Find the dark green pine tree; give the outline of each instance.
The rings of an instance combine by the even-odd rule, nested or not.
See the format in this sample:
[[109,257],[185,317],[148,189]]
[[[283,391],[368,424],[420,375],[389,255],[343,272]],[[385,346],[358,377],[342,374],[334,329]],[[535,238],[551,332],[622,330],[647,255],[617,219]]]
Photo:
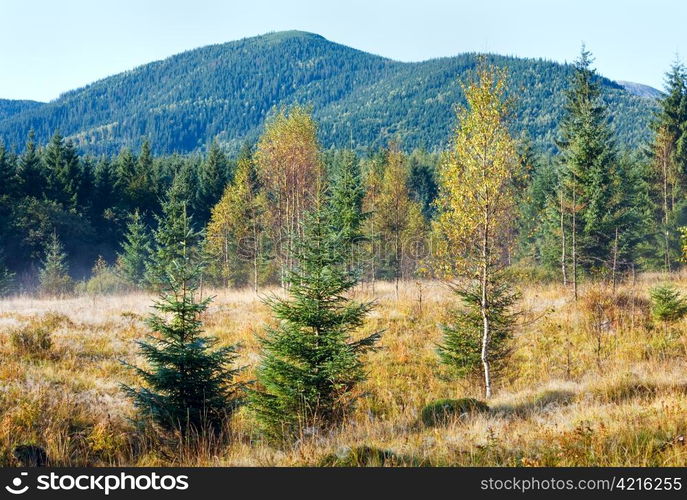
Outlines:
[[47,186],[46,176],[36,146],[33,129],[29,133],[28,139],[24,152],[20,158],[17,171],[20,192],[22,196],[41,198],[46,191]]
[[120,275],[130,284],[137,287],[142,288],[147,284],[146,279],[146,272],[152,251],[149,232],[139,212],[137,211],[131,215],[123,241],[121,245],[122,251],[118,254],[117,263],[117,269]]
[[219,146],[216,141],[212,141],[206,158],[201,162],[198,175],[198,190],[197,199],[198,215],[202,224],[209,220],[211,210],[217,203],[221,197],[228,180],[228,163],[226,157]]
[[[166,231],[164,241],[175,247],[174,258],[165,264],[160,298],[153,307],[159,312],[150,316],[146,324],[156,333],[146,340],[138,342],[142,354],[148,362],[149,368],[133,367],[145,383],[141,388],[124,387],[141,413],[166,429],[176,431],[185,436],[194,436],[221,432],[226,421],[240,403],[239,388],[234,380],[237,370],[233,368],[235,348],[231,346],[217,348],[217,339],[203,335],[201,316],[212,299],[201,300],[197,298],[202,266],[193,247],[189,243],[198,239],[184,211],[176,212],[168,210],[165,217],[179,217],[173,221],[165,221],[176,229]],[[175,235],[178,239],[170,242]]]
[[331,184],[329,196],[329,203],[332,215],[333,230],[337,232],[347,256],[347,262],[351,270],[359,263],[356,253],[364,239],[363,230],[363,224],[367,216],[363,211],[363,201],[365,193],[359,162],[354,152],[350,151],[343,151],[334,159],[331,177]]
[[591,54],[583,48],[580,58],[576,62],[571,89],[567,93],[565,114],[560,127],[560,159],[562,166],[560,193],[563,197],[564,225],[568,236],[566,244],[570,244],[571,280],[575,286],[580,271],[592,272],[606,270],[611,267],[615,236],[623,210],[621,206],[622,199],[617,190],[622,188],[612,131],[609,125],[607,109],[601,98],[599,78],[591,67]]
[[42,266],[39,272],[39,289],[40,293],[50,296],[61,296],[71,292],[73,288],[73,282],[69,274],[69,270],[67,262],[67,256],[59,239],[56,233],[53,232],[50,241],[46,244],[45,257]]
[[264,354],[257,370],[257,387],[249,392],[249,403],[262,430],[268,438],[280,442],[308,434],[313,434],[342,421],[355,399],[357,386],[366,376],[361,356],[373,347],[380,336],[379,332],[358,340],[352,340],[352,334],[363,322],[372,305],[352,301],[345,295],[358,283],[356,274],[348,270],[342,237],[334,230],[331,213],[328,208],[321,207],[310,214],[306,221],[303,241],[298,242],[296,250],[297,266],[287,277],[289,299],[274,297],[266,300],[279,324],[267,329],[265,336],[260,340]]

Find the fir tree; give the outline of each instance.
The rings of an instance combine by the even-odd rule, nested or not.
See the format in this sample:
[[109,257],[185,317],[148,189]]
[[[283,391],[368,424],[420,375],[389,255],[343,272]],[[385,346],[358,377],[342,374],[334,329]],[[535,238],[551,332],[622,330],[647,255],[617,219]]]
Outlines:
[[660,108],[653,125],[656,130],[664,127],[670,143],[670,160],[680,182],[680,188],[684,190],[687,179],[687,71],[682,63],[676,60],[666,76],[665,95],[660,101]]
[[198,184],[198,206],[201,222],[207,221],[210,215],[210,211],[217,203],[222,195],[228,179],[227,172],[228,166],[226,157],[215,140],[210,146],[206,159],[200,165]]
[[158,247],[158,259],[164,255],[171,259],[161,267],[158,277],[162,285],[161,297],[153,306],[159,313],[150,315],[147,324],[156,334],[138,343],[142,354],[148,362],[149,368],[134,367],[145,384],[140,388],[124,387],[142,414],[150,418],[164,428],[177,431],[184,435],[220,432],[227,418],[237,407],[240,401],[238,387],[234,380],[237,370],[232,367],[236,349],[232,346],[217,348],[217,338],[203,335],[201,316],[211,301],[211,297],[201,301],[197,298],[202,266],[191,243],[198,238],[185,211],[174,212],[168,208],[166,217],[175,216],[170,222],[174,229],[167,227],[158,230],[158,244],[165,242],[173,247],[172,253],[163,253]]
[[258,387],[250,392],[250,405],[262,429],[269,438],[280,441],[327,428],[341,421],[355,399],[355,387],[365,376],[362,355],[374,346],[381,333],[376,333],[356,341],[351,339],[351,333],[360,327],[372,303],[357,303],[346,298],[346,293],[358,283],[355,274],[346,268],[346,255],[343,249],[342,238],[333,230],[331,212],[322,206],[307,217],[303,237],[297,244],[297,265],[287,276],[289,299],[271,298],[267,302],[279,324],[267,329],[266,336],[260,339],[264,354],[257,371]]
[[579,271],[599,271],[611,266],[615,235],[623,209],[618,205],[622,198],[616,190],[619,186],[618,165],[612,132],[608,123],[608,112],[601,98],[598,78],[591,66],[592,62],[591,54],[583,48],[580,57],[576,63],[571,89],[567,93],[567,99],[565,115],[560,127],[560,159],[563,166],[559,190],[564,222],[563,232],[569,234],[571,277],[576,298]]
[[652,124],[654,135],[651,150],[653,172],[652,193],[656,208],[656,218],[659,224],[655,231],[654,252],[661,256],[664,271],[668,272],[673,268],[673,264],[679,257],[679,246],[677,224],[685,204],[683,198],[687,176],[687,75],[682,64],[676,60],[666,76],[666,91],[664,96],[659,102],[660,106]]
[[42,167],[40,157],[38,153],[34,139],[33,129],[29,134],[28,140],[24,152],[20,158],[17,173],[20,186],[21,195],[26,196],[39,197],[43,195],[46,189],[46,179]]
[[347,261],[351,269],[360,262],[356,252],[364,239],[363,230],[363,225],[367,215],[363,211],[363,202],[365,195],[365,191],[359,162],[355,154],[351,151],[343,151],[335,161],[332,175],[329,202],[334,218],[333,223],[334,229],[340,235],[344,249],[348,256]]
[[[453,291],[461,299],[467,310],[452,312],[452,322],[442,326],[443,334],[443,342],[438,347],[439,356],[442,362],[459,377],[479,377],[483,368],[481,355],[482,347],[483,319],[480,309],[482,296],[480,287],[474,283],[469,288],[453,287]],[[490,299],[489,317],[490,321],[490,369],[492,374],[497,374],[505,365],[510,353],[510,346],[517,315],[510,311],[519,298],[506,279],[500,282],[493,281],[488,284],[490,288],[487,293]]]
[[166,283],[171,269],[177,264],[173,264],[183,258],[191,258],[191,254],[196,254],[193,258],[197,258],[200,235],[192,227],[187,207],[187,190],[184,183],[178,175],[169,190],[166,199],[162,205],[162,216],[156,216],[157,227],[153,233],[153,251],[146,270],[146,280],[154,286],[161,286]]
[[79,205],[79,194],[81,190],[83,181],[80,161],[75,147],[72,141],[67,140],[62,151],[62,160],[58,167],[58,169],[55,173],[61,193],[61,200],[66,208],[76,209]]
[[70,277],[68,271],[67,256],[59,239],[56,233],[53,232],[52,236],[46,247],[44,260],[39,275],[40,284],[39,289],[42,294],[53,296],[60,296],[71,292],[73,287],[73,282]]
[[78,205],[78,196],[80,189],[80,179],[81,169],[77,152],[72,140],[65,142],[63,137],[57,131],[51,139],[44,152],[43,159],[48,176],[49,188],[52,199],[61,203],[66,208],[76,208]]
[[152,251],[150,241],[150,237],[147,228],[138,211],[136,211],[130,216],[130,220],[127,226],[127,231],[124,236],[124,240],[121,245],[123,251],[118,255],[117,262],[117,272],[129,283],[138,287],[144,287],[146,283],[146,271]]

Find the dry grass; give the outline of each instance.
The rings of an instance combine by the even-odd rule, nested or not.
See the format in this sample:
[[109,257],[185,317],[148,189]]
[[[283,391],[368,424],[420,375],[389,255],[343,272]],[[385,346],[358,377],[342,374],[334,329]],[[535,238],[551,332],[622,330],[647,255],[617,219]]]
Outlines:
[[[557,285],[533,285],[523,289],[522,308],[529,312],[516,338],[512,361],[498,383],[489,413],[456,420],[445,427],[425,428],[418,421],[423,405],[440,398],[482,397],[479,383],[451,379],[439,363],[434,349],[441,336],[439,326],[455,299],[439,283],[423,283],[421,304],[416,283],[406,283],[397,302],[392,284],[378,283],[375,288],[376,307],[364,330],[386,329],[380,350],[370,355],[366,395],[342,428],[332,434],[302,441],[287,449],[273,449],[260,441],[244,409],[232,419],[230,444],[208,442],[183,445],[134,427],[132,406],[120,389],[120,383],[137,383],[119,360],[141,364],[134,341],[147,333],[141,320],[148,312],[153,297],[144,294],[51,300],[17,297],[0,302],[0,465],[15,465],[12,450],[19,444],[36,444],[46,448],[52,465],[314,465],[334,462],[352,448],[357,464],[416,465],[683,465],[687,465],[687,374],[687,323],[682,322],[666,328],[653,326],[648,313],[648,289],[660,276],[643,276],[639,283],[622,285],[614,296],[610,290],[587,285],[578,304],[571,301],[570,292]],[[258,358],[256,336],[269,319],[269,312],[252,291],[219,290],[205,318],[207,332],[227,343],[241,343],[239,363],[247,366],[241,377],[249,381]],[[39,327],[49,331],[50,346],[36,353],[11,340],[19,331],[30,332]],[[373,298],[370,287],[356,290],[356,299]],[[687,279],[674,275],[677,286],[687,290]]]

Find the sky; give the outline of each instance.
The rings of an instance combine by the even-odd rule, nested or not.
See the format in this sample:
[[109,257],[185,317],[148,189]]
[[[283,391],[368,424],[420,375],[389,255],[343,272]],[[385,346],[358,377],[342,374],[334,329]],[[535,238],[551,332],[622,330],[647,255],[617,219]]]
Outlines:
[[687,14],[687,3],[682,0],[414,0],[115,0],[0,0],[0,98],[17,99],[52,100],[64,92],[116,73],[193,48],[276,31],[295,29],[317,33],[333,41],[401,61],[416,61],[468,52],[486,52],[570,62],[576,58],[583,42],[594,55],[596,66],[600,73],[614,80],[627,80],[663,88],[664,73],[679,54],[687,55],[687,36],[684,25]]

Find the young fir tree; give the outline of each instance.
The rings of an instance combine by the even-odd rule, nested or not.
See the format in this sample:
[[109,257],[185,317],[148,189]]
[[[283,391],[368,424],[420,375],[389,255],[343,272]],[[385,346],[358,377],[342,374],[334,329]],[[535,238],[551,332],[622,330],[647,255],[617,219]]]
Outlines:
[[[166,237],[157,241],[174,246],[173,253],[164,253],[171,260],[159,268],[158,280],[162,283],[160,299],[153,306],[159,312],[150,316],[146,324],[156,333],[144,341],[138,342],[142,354],[148,362],[149,368],[133,367],[146,384],[140,388],[124,387],[142,414],[151,418],[163,428],[177,431],[184,435],[220,432],[227,418],[237,407],[240,401],[238,387],[234,380],[237,370],[231,367],[236,355],[233,346],[217,348],[217,339],[203,335],[201,316],[212,299],[199,300],[197,296],[203,267],[192,244],[199,236],[192,228],[190,219],[183,210],[178,213],[168,210],[165,217],[175,216],[174,220],[160,221],[173,225],[175,230],[161,229]],[[158,253],[158,259],[164,254]]]
[[505,72],[484,65],[478,71],[478,80],[463,88],[468,106],[458,111],[458,124],[453,146],[440,171],[439,213],[436,224],[440,244],[438,258],[447,277],[460,277],[462,286],[454,288],[468,309],[468,314],[459,313],[454,325],[445,329],[445,338],[440,350],[443,360],[460,372],[475,366],[478,346],[486,397],[491,397],[494,362],[501,361],[514,318],[510,309],[515,297],[503,273],[512,234],[510,230],[515,206],[513,178],[518,167],[516,144],[510,134],[507,123],[508,105],[504,100]]
[[121,245],[122,251],[118,254],[117,261],[117,272],[125,280],[132,285],[137,287],[142,288],[146,285],[146,271],[151,255],[152,251],[149,232],[139,212],[137,211],[130,216],[130,220],[127,226],[127,231],[124,236],[124,240]]
[[[441,326],[443,333],[443,341],[438,348],[439,358],[457,377],[478,377],[483,375],[482,354],[482,336],[478,333],[483,331],[483,317],[481,313],[481,302],[482,298],[481,287],[475,281],[467,287],[451,286],[454,292],[461,300],[467,311],[455,313],[452,323]],[[490,343],[489,348],[490,374],[493,378],[505,365],[511,350],[510,346],[516,317],[511,311],[518,298],[507,281],[500,282],[490,281],[487,292],[491,307],[489,314],[490,328]]]
[[39,273],[39,290],[42,294],[52,296],[60,296],[71,292],[73,288],[73,283],[68,271],[67,256],[59,239],[56,233],[53,232],[50,240],[47,244],[45,252],[45,257]]
[[287,276],[289,299],[272,298],[267,301],[279,323],[267,329],[266,336],[260,339],[264,354],[257,371],[257,388],[249,393],[250,405],[263,431],[269,438],[279,441],[317,432],[341,421],[357,395],[356,387],[365,377],[362,355],[373,347],[379,338],[379,332],[358,340],[352,340],[351,335],[361,324],[372,307],[371,303],[357,303],[347,298],[346,293],[357,284],[356,274],[347,269],[345,252],[341,236],[333,230],[331,210],[319,206],[307,217],[303,237],[296,245],[297,265]]

